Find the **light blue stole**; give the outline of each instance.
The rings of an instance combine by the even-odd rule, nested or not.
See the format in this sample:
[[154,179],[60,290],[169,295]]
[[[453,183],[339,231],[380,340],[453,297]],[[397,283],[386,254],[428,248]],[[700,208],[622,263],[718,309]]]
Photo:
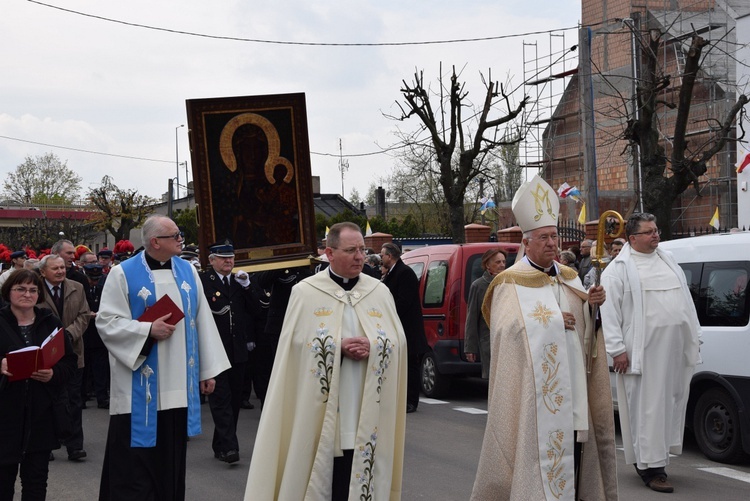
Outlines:
[[[199,393],[199,355],[195,316],[198,301],[192,267],[190,263],[179,258],[171,258],[172,271],[182,299],[182,309],[185,315],[188,421],[188,436],[194,436],[201,433],[200,400]],[[131,423],[131,447],[155,447],[157,442],[158,362],[158,342],[155,342],[146,359],[132,374]],[[153,274],[146,261],[145,251],[121,264],[127,282],[129,302],[132,318],[137,319],[146,309],[157,301]]]

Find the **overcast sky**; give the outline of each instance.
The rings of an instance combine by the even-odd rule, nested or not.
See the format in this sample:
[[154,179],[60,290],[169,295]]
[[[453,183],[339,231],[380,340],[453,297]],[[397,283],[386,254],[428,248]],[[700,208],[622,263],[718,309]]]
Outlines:
[[[180,162],[190,160],[186,128],[174,129],[186,121],[186,99],[303,92],[306,96],[313,176],[320,176],[323,193],[340,193],[339,138],[345,156],[376,152],[393,144],[397,123],[382,116],[396,113],[402,80],[412,81],[415,69],[424,70],[426,82],[436,82],[441,62],[444,74],[456,65],[474,103],[483,99],[480,72],[502,82],[510,75],[516,87],[523,82],[523,43],[538,42],[538,54],[548,54],[551,43],[559,46],[562,38],[546,34],[509,37],[498,40],[431,45],[352,47],[287,45],[216,39],[113,23],[92,16],[172,30],[224,37],[312,43],[395,43],[496,37],[575,27],[581,18],[579,0],[343,1],[162,0],[158,1],[43,0],[46,4],[77,11],[88,16],[67,12],[27,0],[3,0],[0,12],[0,171],[4,177],[28,157],[53,152],[83,178],[84,192],[109,174],[117,185],[159,198],[166,191],[168,179],[175,176],[176,137]],[[344,184],[347,198],[354,187],[364,196],[370,184],[389,174],[395,161],[387,153],[350,157]],[[576,30],[564,31],[566,47],[576,44]],[[408,131],[419,127],[416,118],[399,125]],[[185,169],[180,167],[180,183],[184,183]]]

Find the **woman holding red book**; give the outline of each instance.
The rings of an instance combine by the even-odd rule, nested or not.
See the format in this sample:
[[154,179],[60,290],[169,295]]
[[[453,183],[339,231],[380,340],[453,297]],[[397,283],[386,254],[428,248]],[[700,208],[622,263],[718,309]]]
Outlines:
[[14,487],[20,467],[20,473],[23,499],[45,499],[47,487],[48,465],[51,450],[59,448],[65,426],[65,408],[60,406],[58,395],[77,367],[77,359],[69,339],[65,335],[65,354],[52,368],[33,372],[30,379],[10,382],[6,356],[9,352],[30,346],[39,346],[56,329],[62,326],[59,320],[50,310],[37,307],[43,301],[46,287],[38,273],[28,270],[18,270],[9,277],[0,290],[0,294],[7,304],[0,310],[0,410],[0,501],[13,501]]

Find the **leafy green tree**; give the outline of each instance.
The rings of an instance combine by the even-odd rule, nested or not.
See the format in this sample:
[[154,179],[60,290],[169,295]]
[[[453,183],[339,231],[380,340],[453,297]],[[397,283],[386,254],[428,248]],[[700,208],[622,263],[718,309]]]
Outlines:
[[185,233],[185,244],[187,245],[191,244],[198,245],[198,234],[197,211],[195,207],[192,208],[180,209],[176,209],[173,215],[173,219],[178,226]]
[[9,174],[3,184],[4,196],[8,200],[18,204],[31,205],[68,205],[77,200],[80,194],[82,178],[73,171],[53,153],[49,153],[33,157],[27,156],[24,162],[18,166],[15,171]]

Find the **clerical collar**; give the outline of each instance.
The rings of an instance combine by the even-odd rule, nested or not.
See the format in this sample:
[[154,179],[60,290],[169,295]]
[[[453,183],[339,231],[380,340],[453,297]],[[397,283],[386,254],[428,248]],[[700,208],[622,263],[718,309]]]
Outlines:
[[145,255],[146,261],[150,269],[152,270],[171,269],[172,267],[171,259],[164,262],[160,262],[152,257],[146,252]]
[[359,278],[359,276],[352,278],[348,278],[342,277],[333,272],[330,266],[326,269],[328,269],[330,278],[340,286],[346,291],[351,290],[356,284]]
[[557,275],[557,271],[556,266],[554,260],[550,268],[545,268],[535,263],[526,255],[525,258],[530,265],[534,268],[548,275],[553,277]]

